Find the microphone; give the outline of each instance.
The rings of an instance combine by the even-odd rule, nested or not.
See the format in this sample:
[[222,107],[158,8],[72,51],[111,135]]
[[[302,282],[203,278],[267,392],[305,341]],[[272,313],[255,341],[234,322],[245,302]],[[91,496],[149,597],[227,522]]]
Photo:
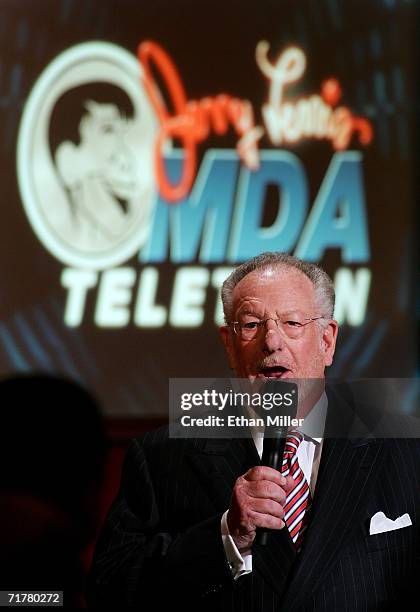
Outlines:
[[[277,379],[269,379],[265,384],[261,393],[262,395],[269,394],[280,394],[284,397],[287,392],[294,399],[290,404],[282,406],[279,411],[283,419],[279,418],[274,425],[267,425],[267,418],[263,446],[263,451],[261,459],[261,464],[272,468],[281,472],[284,451],[290,420],[296,417],[298,404],[297,391],[297,385],[294,383],[290,383]],[[263,528],[257,528],[256,543],[263,546],[267,544],[269,533],[274,530]]]

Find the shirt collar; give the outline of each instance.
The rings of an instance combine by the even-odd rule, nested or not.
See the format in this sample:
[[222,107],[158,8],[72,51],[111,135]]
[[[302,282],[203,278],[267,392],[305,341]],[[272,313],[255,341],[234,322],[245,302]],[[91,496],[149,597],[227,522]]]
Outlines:
[[[319,399],[304,420],[302,426],[297,428],[303,435],[318,444],[322,441],[322,439],[325,428],[325,422],[327,413],[328,401],[325,391],[324,391]],[[317,438],[321,433],[322,436]]]

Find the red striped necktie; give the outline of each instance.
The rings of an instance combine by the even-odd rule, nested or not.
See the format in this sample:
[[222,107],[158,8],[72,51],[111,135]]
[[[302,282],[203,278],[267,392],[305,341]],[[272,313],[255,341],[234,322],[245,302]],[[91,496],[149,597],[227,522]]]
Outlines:
[[294,486],[288,494],[286,499],[284,519],[292,539],[298,551],[300,550],[303,538],[303,534],[308,522],[304,520],[310,505],[311,500],[309,486],[305,476],[298,463],[297,450],[304,437],[300,432],[292,431],[287,436],[284,452],[281,472],[283,476],[291,475],[294,480]]

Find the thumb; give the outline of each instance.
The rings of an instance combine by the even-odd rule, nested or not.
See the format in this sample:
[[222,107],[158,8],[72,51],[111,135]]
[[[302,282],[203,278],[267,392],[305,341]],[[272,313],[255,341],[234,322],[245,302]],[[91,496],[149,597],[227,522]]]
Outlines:
[[285,491],[288,492],[294,487],[295,482],[292,476],[290,476],[290,475],[286,477],[286,482],[283,488],[284,488]]

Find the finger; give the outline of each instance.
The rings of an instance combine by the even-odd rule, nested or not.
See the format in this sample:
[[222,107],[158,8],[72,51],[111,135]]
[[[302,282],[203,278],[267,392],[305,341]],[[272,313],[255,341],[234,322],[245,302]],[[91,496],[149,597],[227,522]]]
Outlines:
[[273,482],[280,486],[284,486],[286,481],[285,477],[281,475],[279,471],[274,469],[267,466],[255,466],[249,470],[244,474],[244,478],[249,481],[268,480]]
[[250,497],[271,499],[276,501],[282,504],[284,504],[286,497],[286,493],[285,489],[272,481],[263,480],[261,481],[256,481],[250,482],[246,490],[246,492]]
[[256,512],[272,516],[276,518],[283,518],[285,513],[283,506],[279,503],[273,500],[265,499],[254,498],[249,504],[248,508],[248,512]]
[[257,512],[251,512],[250,517],[256,528],[276,529],[279,530],[283,528],[285,524],[282,519],[271,515]]

